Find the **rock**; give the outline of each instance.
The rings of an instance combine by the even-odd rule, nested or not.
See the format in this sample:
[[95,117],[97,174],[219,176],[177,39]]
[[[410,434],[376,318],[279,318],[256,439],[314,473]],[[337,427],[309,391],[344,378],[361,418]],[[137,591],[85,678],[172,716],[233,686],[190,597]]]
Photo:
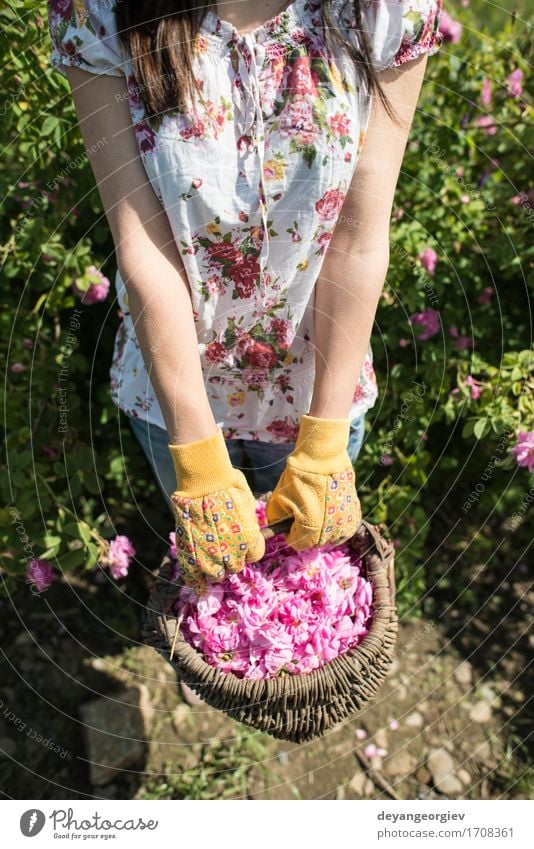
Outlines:
[[6,758],[14,756],[17,748],[16,744],[11,738],[5,737],[0,737],[0,758]]
[[375,786],[373,782],[369,779],[366,779],[364,786],[363,791],[365,797],[369,797],[375,794]]
[[487,685],[481,685],[479,694],[481,699],[487,702],[491,709],[498,708],[502,707],[502,699],[497,694],[493,688]]
[[466,769],[460,768],[457,773],[458,777],[465,787],[469,787],[472,783],[473,780],[470,774]]
[[454,677],[457,682],[463,685],[471,685],[473,677],[473,672],[471,664],[467,661],[463,661],[455,668],[454,673]]
[[418,781],[422,784],[429,784],[431,780],[431,775],[429,771],[426,767],[422,766],[417,769],[415,774]]
[[407,727],[416,729],[423,727],[424,721],[422,715],[418,711],[414,711],[405,718],[404,723]]
[[175,729],[178,733],[182,728],[190,719],[192,715],[191,707],[185,703],[179,703],[174,709],[172,715],[172,721]]
[[373,738],[373,740],[378,748],[387,748],[388,744],[388,738],[386,729],[381,729],[376,732]]
[[100,698],[81,704],[79,711],[84,727],[85,742],[90,771],[90,780],[93,785],[100,786],[107,784],[117,777],[118,771],[139,766],[146,758],[150,727],[153,717],[154,709],[150,701],[147,687],[143,683],[124,689],[107,697]]
[[453,795],[459,793],[463,790],[463,786],[454,773],[454,762],[450,754],[444,748],[434,748],[429,750],[427,761],[427,765],[432,777],[435,787],[441,792],[448,795]]
[[474,722],[486,723],[490,721],[492,716],[491,706],[482,700],[473,704],[469,712],[469,718]]
[[487,761],[491,759],[491,747],[488,741],[482,741],[473,751],[471,756],[483,762]]
[[493,688],[487,684],[480,685],[480,695],[482,699],[490,703],[496,699],[496,694]]
[[349,788],[357,795],[361,797],[364,795],[364,790],[367,779],[365,774],[361,771],[357,771],[349,783]]
[[405,749],[401,749],[389,757],[385,762],[384,769],[385,775],[389,777],[404,777],[412,773],[415,769],[417,765],[417,760],[412,754]]

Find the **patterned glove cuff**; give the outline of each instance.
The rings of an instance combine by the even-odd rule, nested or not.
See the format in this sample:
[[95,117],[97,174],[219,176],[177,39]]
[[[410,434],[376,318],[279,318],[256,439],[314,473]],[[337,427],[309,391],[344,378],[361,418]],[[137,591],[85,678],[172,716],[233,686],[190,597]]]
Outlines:
[[200,497],[223,488],[231,483],[233,468],[221,428],[219,427],[214,435],[188,444],[176,445],[168,444],[175,470],[178,490],[193,498]]
[[345,470],[351,465],[347,450],[350,426],[350,419],[335,419],[317,418],[304,413],[300,420],[299,430],[294,450],[288,459],[289,463],[299,469],[320,474],[328,474]]

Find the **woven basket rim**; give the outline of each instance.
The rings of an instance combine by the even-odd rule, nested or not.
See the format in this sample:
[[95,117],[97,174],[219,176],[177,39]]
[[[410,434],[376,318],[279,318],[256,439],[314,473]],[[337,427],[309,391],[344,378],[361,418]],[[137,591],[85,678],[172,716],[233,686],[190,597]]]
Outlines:
[[[203,675],[211,678],[211,683],[217,687],[235,687],[237,691],[262,689],[261,702],[280,697],[284,694],[293,695],[324,681],[325,671],[341,672],[348,661],[360,660],[365,667],[384,650],[380,640],[396,616],[394,567],[394,549],[392,543],[381,535],[382,524],[374,525],[362,520],[357,530],[348,542],[354,546],[371,541],[371,549],[363,552],[362,561],[367,577],[373,584],[373,614],[369,631],[357,645],[308,673],[288,674],[270,678],[250,679],[239,677],[232,671],[226,672],[208,663],[201,652],[186,641],[175,614],[166,613],[162,608],[148,610],[145,621],[150,620],[150,634],[146,628],[145,635],[149,638],[156,634],[156,639],[149,642],[153,647],[166,646],[166,654],[170,654],[170,643],[174,642],[173,658],[167,658],[176,667],[190,667],[193,662]],[[165,596],[164,581],[170,594],[170,586],[176,599],[177,589],[184,585],[182,581],[176,581],[171,584],[169,578],[173,562],[167,555],[162,562],[157,580],[150,598]],[[169,636],[167,628],[169,623],[175,627]],[[384,584],[375,579],[385,575]],[[373,556],[378,561],[373,570],[372,565]],[[161,628],[161,617],[164,617],[165,627]],[[377,555],[377,542],[382,550]],[[194,683],[187,682],[194,689]]]

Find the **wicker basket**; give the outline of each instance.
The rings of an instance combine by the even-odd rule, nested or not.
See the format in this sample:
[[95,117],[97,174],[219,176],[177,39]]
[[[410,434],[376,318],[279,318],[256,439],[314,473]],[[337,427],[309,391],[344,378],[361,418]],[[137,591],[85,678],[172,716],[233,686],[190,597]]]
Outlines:
[[[207,703],[236,720],[277,738],[301,743],[318,737],[363,707],[375,696],[393,661],[398,625],[395,598],[394,551],[392,544],[382,536],[383,526],[362,521],[357,531],[348,543],[362,558],[362,575],[373,583],[373,617],[369,632],[357,646],[310,673],[257,680],[239,678],[232,673],[225,673],[207,663],[201,654],[185,640],[171,607],[176,598],[179,584],[170,580],[174,565],[169,557],[164,558],[148,602],[142,627],[142,636],[145,643],[153,647],[174,666],[179,679],[188,685]],[[261,528],[266,539],[289,528],[290,521]]]

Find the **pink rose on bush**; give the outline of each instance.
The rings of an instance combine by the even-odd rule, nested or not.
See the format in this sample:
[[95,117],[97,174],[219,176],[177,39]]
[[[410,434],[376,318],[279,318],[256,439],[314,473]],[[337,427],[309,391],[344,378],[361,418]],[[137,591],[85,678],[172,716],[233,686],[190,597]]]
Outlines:
[[454,44],[459,42],[461,35],[463,29],[461,23],[452,19],[448,13],[444,10],[441,15],[439,30],[445,42],[449,42]]
[[521,467],[526,467],[530,473],[534,468],[534,430],[529,431],[522,431],[517,434],[517,443],[512,449],[512,454],[517,463]]
[[46,590],[54,580],[54,573],[53,568],[49,561],[36,559],[32,559],[28,564],[26,572],[27,580],[32,584],[36,586],[39,592]]
[[489,135],[493,135],[497,133],[497,128],[491,115],[487,116],[483,116],[477,119],[475,123],[478,127],[482,128],[485,134]]
[[483,81],[482,85],[482,89],[480,101],[483,106],[488,106],[492,99],[492,88],[490,80],[486,77]]
[[432,308],[428,308],[423,311],[414,314],[409,317],[409,323],[412,325],[420,325],[424,331],[419,334],[417,338],[422,341],[429,339],[439,331],[440,324],[438,312]]
[[507,77],[507,87],[509,94],[513,97],[519,97],[522,93],[523,89],[522,85],[523,75],[523,71],[520,69],[516,69]]
[[110,287],[110,281],[94,266],[89,266],[86,270],[84,276],[79,280],[73,282],[72,287],[73,291],[80,299],[84,305],[92,305],[102,302],[107,298]]
[[466,378],[466,384],[469,388],[471,393],[471,397],[475,400],[479,398],[482,392],[483,388],[483,384],[475,380],[470,374]]
[[430,275],[434,275],[437,264],[439,259],[437,253],[432,248],[428,247],[418,255],[422,266],[427,270]]
[[449,331],[450,335],[455,338],[455,347],[459,350],[464,350],[473,346],[473,342],[472,338],[464,335],[460,334],[457,327],[453,325],[454,326],[450,326]]
[[113,577],[118,579],[127,575],[131,559],[136,553],[135,549],[127,536],[123,535],[117,535],[108,545],[108,549],[106,555],[101,561],[101,565],[108,567]]
[[494,294],[494,288],[491,286],[485,287],[481,293],[477,298],[477,302],[484,305],[490,303],[492,298]]

